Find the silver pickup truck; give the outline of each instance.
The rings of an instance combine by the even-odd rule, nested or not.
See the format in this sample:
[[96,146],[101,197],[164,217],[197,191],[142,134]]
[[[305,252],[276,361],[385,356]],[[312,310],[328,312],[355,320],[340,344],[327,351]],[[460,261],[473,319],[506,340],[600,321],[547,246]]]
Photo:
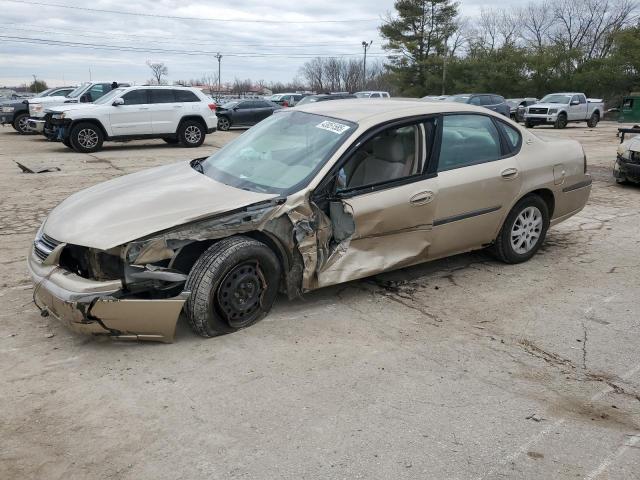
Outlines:
[[551,124],[556,128],[565,128],[569,122],[586,122],[590,128],[594,128],[602,117],[604,110],[604,105],[601,99],[589,99],[582,93],[566,92],[564,93],[555,93],[547,95],[539,102],[530,106],[526,109],[524,117],[526,127],[531,128],[537,125]]

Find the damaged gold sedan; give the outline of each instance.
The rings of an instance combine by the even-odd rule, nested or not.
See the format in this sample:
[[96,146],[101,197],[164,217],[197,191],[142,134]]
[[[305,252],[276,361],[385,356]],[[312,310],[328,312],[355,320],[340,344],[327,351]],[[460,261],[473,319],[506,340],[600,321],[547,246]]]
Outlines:
[[106,182],[70,196],[52,211],[36,235],[28,263],[33,280],[35,305],[78,331],[127,339],[172,341],[178,317],[183,310],[194,332],[206,337],[232,332],[254,324],[267,314],[280,290],[291,298],[315,289],[475,249],[489,248],[507,264],[528,260],[539,249],[548,228],[582,210],[592,189],[583,150],[577,141],[541,139],[508,119],[485,109],[459,104],[406,101],[349,100],[312,104],[275,113],[210,157],[143,171]]

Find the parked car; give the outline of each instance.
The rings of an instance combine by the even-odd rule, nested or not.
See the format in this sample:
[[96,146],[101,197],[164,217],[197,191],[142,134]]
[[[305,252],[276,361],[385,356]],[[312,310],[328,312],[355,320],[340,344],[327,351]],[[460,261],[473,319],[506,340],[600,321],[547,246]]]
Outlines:
[[307,95],[295,93],[283,93],[279,94],[272,95],[268,100],[283,107],[293,107]]
[[390,98],[390,94],[388,92],[384,91],[359,91],[361,92],[356,92],[354,95],[358,98]]
[[303,98],[296,106],[305,105],[311,103],[327,101],[338,100],[350,99],[357,98],[356,95],[350,94],[320,94],[316,95],[310,95]]
[[534,104],[538,102],[538,99],[534,98],[515,98],[511,99],[505,99],[506,103],[510,106],[510,118],[515,121],[520,122],[524,122],[524,114],[527,107]]
[[104,141],[160,138],[170,144],[180,143],[183,147],[197,147],[202,144],[207,133],[216,131],[217,119],[215,112],[216,107],[200,90],[189,87],[167,86],[135,86],[115,89],[92,103],[65,105],[48,109],[54,138],[60,140],[67,146],[79,152],[88,153],[100,150]]
[[571,217],[585,207],[592,185],[580,143],[566,139],[541,139],[502,116],[483,108],[459,104],[357,99],[338,102],[319,102],[279,111],[210,156],[121,176],[72,195],[51,211],[37,232],[28,262],[37,306],[79,331],[130,339],[171,341],[182,309],[195,333],[208,337],[248,327],[267,315],[280,289],[291,298],[316,289],[488,246],[505,263],[521,263],[531,258],[542,245],[548,228]]
[[90,103],[97,100],[117,86],[129,86],[129,83],[105,82],[85,82],[65,96],[57,95],[30,99],[28,100],[29,116],[27,123],[28,128],[33,132],[42,133],[49,139],[53,139],[53,132],[48,124],[48,118],[45,111],[48,108],[66,104],[77,103]]
[[423,97],[422,96],[421,100],[426,101],[444,101],[449,97],[445,95],[428,95]]
[[621,184],[629,182],[640,183],[640,134],[621,143],[618,148],[617,153],[616,160],[614,164],[613,174],[616,182]]
[[536,104],[528,107],[525,112],[525,124],[528,128],[532,128],[537,125],[551,124],[556,128],[565,128],[569,122],[586,122],[590,128],[595,128],[602,117],[604,110],[604,105],[601,99],[588,99],[584,93],[578,93],[571,92],[567,93],[556,93],[547,95]]
[[[30,133],[27,123],[29,118],[29,114],[28,101],[21,99],[20,100],[6,101],[0,104],[0,124],[11,124],[16,131],[20,134],[25,134]],[[74,90],[74,87],[59,87],[49,89],[39,93],[35,98],[39,98],[55,96],[66,96]]]
[[499,113],[507,117],[510,117],[510,108],[503,96],[492,94],[460,94],[447,97],[445,101],[470,104],[471,105],[482,106],[491,110]]
[[222,131],[228,130],[233,126],[251,126],[270,116],[276,111],[284,107],[267,100],[237,100],[225,103],[218,107],[217,111],[218,119],[218,129]]

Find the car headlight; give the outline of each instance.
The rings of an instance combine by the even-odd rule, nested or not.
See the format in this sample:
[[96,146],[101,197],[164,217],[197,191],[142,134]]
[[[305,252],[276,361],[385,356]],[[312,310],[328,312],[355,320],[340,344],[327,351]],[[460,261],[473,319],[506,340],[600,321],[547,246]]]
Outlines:
[[552,115],[557,113],[559,111],[556,109],[549,109],[548,112],[549,115]]
[[617,150],[617,155],[620,157],[628,160],[630,157],[630,151],[627,146],[623,145],[619,145],[618,149]]
[[155,239],[157,240],[141,241],[135,241],[130,243],[125,247],[124,254],[124,260],[130,264],[143,265],[153,263],[164,260],[171,259],[175,253],[174,250],[168,247],[164,239]]
[[43,109],[43,105],[41,104],[29,104],[29,111],[31,115],[38,114],[36,113],[41,113]]
[[36,234],[35,239],[36,241],[41,238],[43,233],[44,227],[46,223],[48,216],[44,218]]

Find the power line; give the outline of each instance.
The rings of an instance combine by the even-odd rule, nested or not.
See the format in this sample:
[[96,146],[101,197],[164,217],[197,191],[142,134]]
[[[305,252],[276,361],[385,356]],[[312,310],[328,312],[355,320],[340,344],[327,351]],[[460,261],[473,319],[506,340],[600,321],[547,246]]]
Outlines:
[[[182,50],[127,46],[89,43],[28,37],[10,36],[0,34],[0,39],[15,43],[21,43],[80,48],[115,51],[146,53],[161,54],[172,54],[192,56],[213,56],[219,53],[223,54],[228,57],[249,58],[265,58],[274,57],[289,58],[340,57],[361,55],[358,53],[329,53],[313,54],[309,53],[291,54],[267,52],[261,53],[225,52],[198,50]],[[388,56],[381,52],[368,54],[372,56]]]
[[18,0],[4,0],[5,2],[16,3],[24,5],[29,5],[50,7],[92,12],[101,13],[109,13],[122,15],[181,20],[206,21],[232,23],[248,23],[283,24],[305,24],[328,23],[346,23],[379,21],[379,18],[348,19],[334,20],[262,20],[230,19],[180,16],[123,11],[66,5],[61,4]]

